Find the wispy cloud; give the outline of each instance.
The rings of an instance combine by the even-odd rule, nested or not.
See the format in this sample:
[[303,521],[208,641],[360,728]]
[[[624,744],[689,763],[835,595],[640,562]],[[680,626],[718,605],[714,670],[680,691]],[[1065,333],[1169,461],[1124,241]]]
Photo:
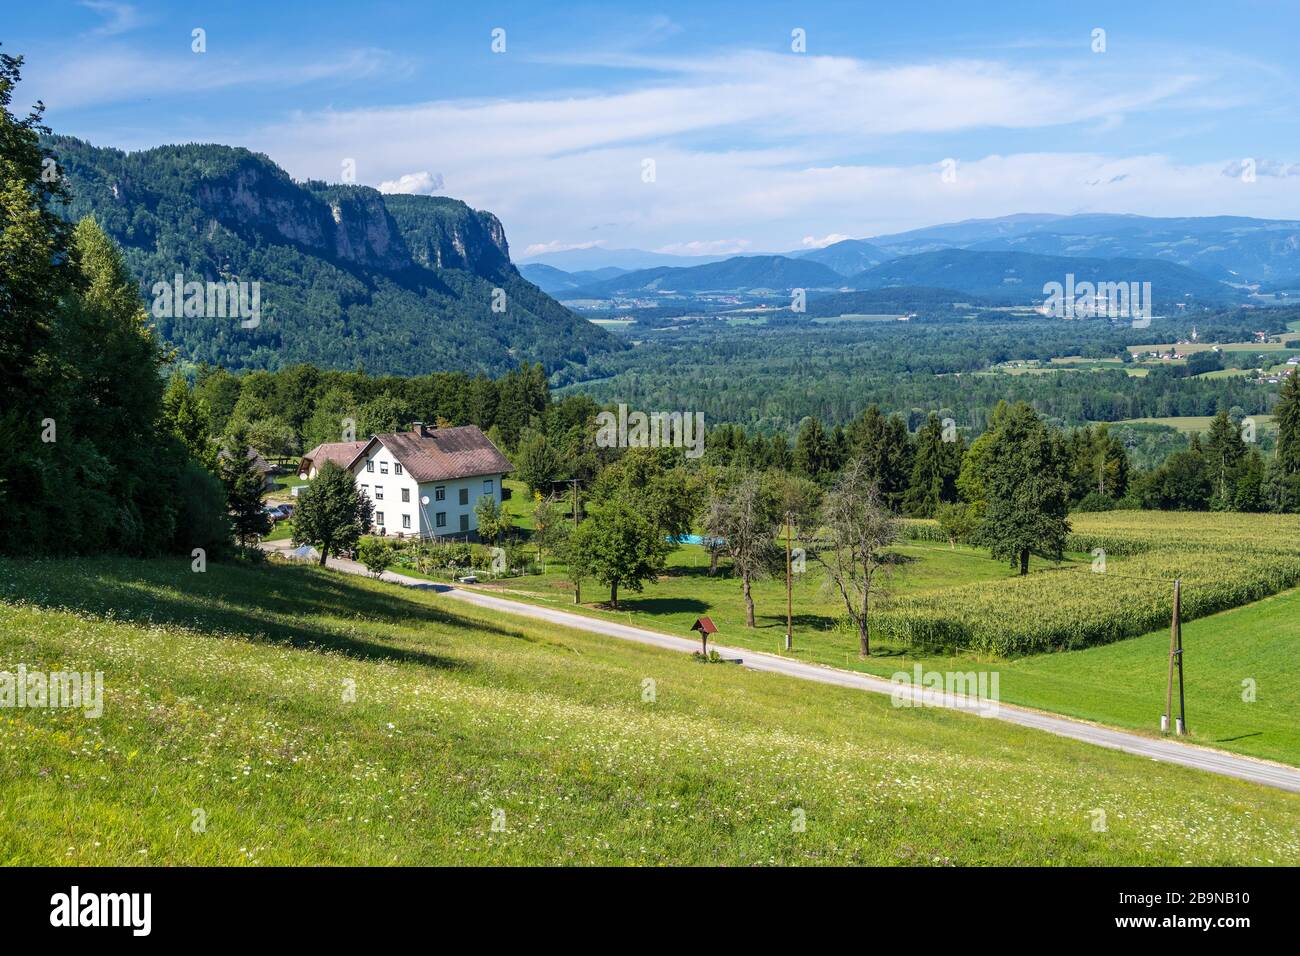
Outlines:
[[93,37],[103,37],[114,36],[126,33],[137,27],[144,21],[135,5],[109,0],[80,0],[80,5],[104,17],[104,22],[87,34]]
[[606,243],[602,240],[582,242],[566,242],[559,240],[555,240],[547,242],[530,244],[524,250],[520,258],[527,258],[544,254],[576,250],[581,250],[605,247]]
[[280,57],[218,55],[214,53],[190,53],[164,57],[119,45],[106,48],[97,43],[82,43],[56,56],[32,59],[24,82],[38,90],[50,109],[67,109],[98,104],[130,102],[147,98],[186,95],[242,87],[293,87],[329,81],[353,81],[410,69],[410,61],[383,50],[367,48],[340,51],[332,57],[296,60]]
[[719,240],[700,240],[672,243],[658,247],[654,251],[659,253],[692,256],[715,255],[736,255],[749,251],[753,244],[749,239],[721,239]]
[[[443,192],[499,214],[525,256],[602,245],[698,254],[822,247],[849,236],[867,236],[942,221],[1027,210],[1136,212],[1157,215],[1233,212],[1268,215],[1300,215],[1299,178],[1264,174],[1249,186],[1222,173],[1226,162],[1249,151],[1237,140],[1225,156],[1190,164],[1132,143],[1160,119],[1162,130],[1224,114],[1253,96],[1252,76],[1205,57],[1188,62],[1159,59],[1054,62],[956,58],[887,63],[851,57],[723,49],[709,54],[646,53],[647,45],[676,27],[652,21],[636,43],[602,52],[552,55],[548,62],[607,66],[612,80],[594,88],[531,91],[525,95],[304,110],[249,130],[244,124],[212,129],[212,138],[261,149],[299,178],[337,179],[343,159],[355,159],[358,179],[388,191]],[[201,56],[154,64],[138,53],[82,49],[72,68],[40,87],[51,107],[109,97],[164,95],[168,86],[194,90],[263,85],[317,87],[403,68],[401,58],[370,48],[316,60],[208,60]],[[959,160],[951,182],[940,164],[951,155]],[[610,240],[584,241],[596,229]]]

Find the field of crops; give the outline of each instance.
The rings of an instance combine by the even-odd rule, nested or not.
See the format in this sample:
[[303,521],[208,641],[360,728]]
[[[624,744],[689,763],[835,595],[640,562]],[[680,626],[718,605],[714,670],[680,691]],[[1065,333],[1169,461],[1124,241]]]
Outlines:
[[[1182,580],[1182,616],[1188,620],[1249,603],[1300,583],[1300,516],[1125,511],[1074,515],[1068,550],[1094,555],[1092,563],[1068,565],[1023,577],[959,586],[941,592],[895,599],[873,619],[874,636],[901,647],[958,648],[1001,656],[1100,645],[1152,631],[1171,620],[1173,579]],[[912,536],[933,540],[939,535],[936,525],[912,521],[908,530]]]

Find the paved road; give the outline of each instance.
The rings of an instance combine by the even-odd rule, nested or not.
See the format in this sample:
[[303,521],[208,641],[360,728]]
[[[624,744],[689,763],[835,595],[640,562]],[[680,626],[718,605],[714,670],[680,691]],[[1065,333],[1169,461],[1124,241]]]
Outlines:
[[[883,678],[750,650],[712,645],[722,657],[739,659],[749,669],[884,694],[905,694],[926,704],[961,710],[1144,757],[1300,793],[1300,769],[1167,739],[1155,738],[1005,704],[992,705],[966,697],[915,688],[903,688]],[[436,591],[443,596],[492,610],[679,652],[698,651],[699,640],[663,634],[612,621],[506,599],[472,589],[435,583],[387,571],[382,579],[420,589]],[[368,574],[362,565],[342,559],[329,559],[328,567],[349,573]],[[269,550],[287,550],[287,543],[273,542],[263,545]]]

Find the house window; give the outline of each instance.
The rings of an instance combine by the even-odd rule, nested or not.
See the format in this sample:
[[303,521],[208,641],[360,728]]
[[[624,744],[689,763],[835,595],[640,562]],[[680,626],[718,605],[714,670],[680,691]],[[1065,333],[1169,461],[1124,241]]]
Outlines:
[[361,486],[361,490],[364,495],[369,496],[370,492],[369,485],[364,483]]
[[468,505],[469,492],[467,488],[461,488],[459,491],[459,503],[462,507]]
[[401,488],[401,500],[405,503],[410,501],[410,492],[409,488]]
[[435,488],[435,501],[441,501],[445,500],[445,487],[441,486]]
[[460,514],[460,531],[465,532],[469,530],[469,514]]
[[377,485],[375,487],[375,500],[383,500],[384,496],[383,491],[383,486]]
[[435,516],[435,524],[437,528],[442,528],[446,526],[446,519],[447,517],[446,512],[437,512]]
[[375,513],[375,524],[381,528],[384,526],[384,513],[381,511]]
[[373,460],[368,460],[366,463],[366,471],[373,473],[374,471],[374,464]]
[[403,475],[403,467],[401,463],[397,463],[395,462],[393,466],[394,474],[397,475]]
[[389,474],[388,463],[385,461],[380,461],[380,474]]
[[405,529],[411,529],[411,516],[408,514],[402,514],[402,527]]
[[483,490],[485,494],[493,494],[494,490],[494,482],[491,478],[483,481]]

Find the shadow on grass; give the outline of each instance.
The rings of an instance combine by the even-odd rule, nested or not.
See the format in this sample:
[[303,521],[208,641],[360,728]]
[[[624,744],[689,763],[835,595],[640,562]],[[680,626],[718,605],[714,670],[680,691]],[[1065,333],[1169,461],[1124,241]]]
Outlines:
[[598,606],[603,610],[612,610],[616,613],[630,612],[651,615],[667,615],[684,613],[699,615],[707,612],[712,605],[696,599],[686,598],[644,598],[630,599],[621,596],[618,609],[611,609],[606,601]]
[[[798,629],[818,631],[831,631],[835,625],[835,620],[832,616],[808,613],[795,613],[792,618],[793,626]],[[787,620],[785,613],[773,614],[756,614],[756,623],[758,628],[771,627],[785,627]]]
[[521,631],[504,628],[410,599],[395,585],[379,594],[333,572],[321,572],[301,566],[210,564],[206,573],[194,574],[188,561],[119,559],[115,558],[8,564],[7,571],[16,571],[17,595],[29,603],[52,610],[73,610],[131,623],[180,626],[193,631],[235,634],[252,642],[283,643],[300,649],[328,649],[357,659],[408,662],[443,669],[461,669],[470,666],[461,660],[337,632],[333,623],[314,628],[303,622],[312,617],[331,617],[349,621],[412,626],[427,624],[517,639],[533,640]]

